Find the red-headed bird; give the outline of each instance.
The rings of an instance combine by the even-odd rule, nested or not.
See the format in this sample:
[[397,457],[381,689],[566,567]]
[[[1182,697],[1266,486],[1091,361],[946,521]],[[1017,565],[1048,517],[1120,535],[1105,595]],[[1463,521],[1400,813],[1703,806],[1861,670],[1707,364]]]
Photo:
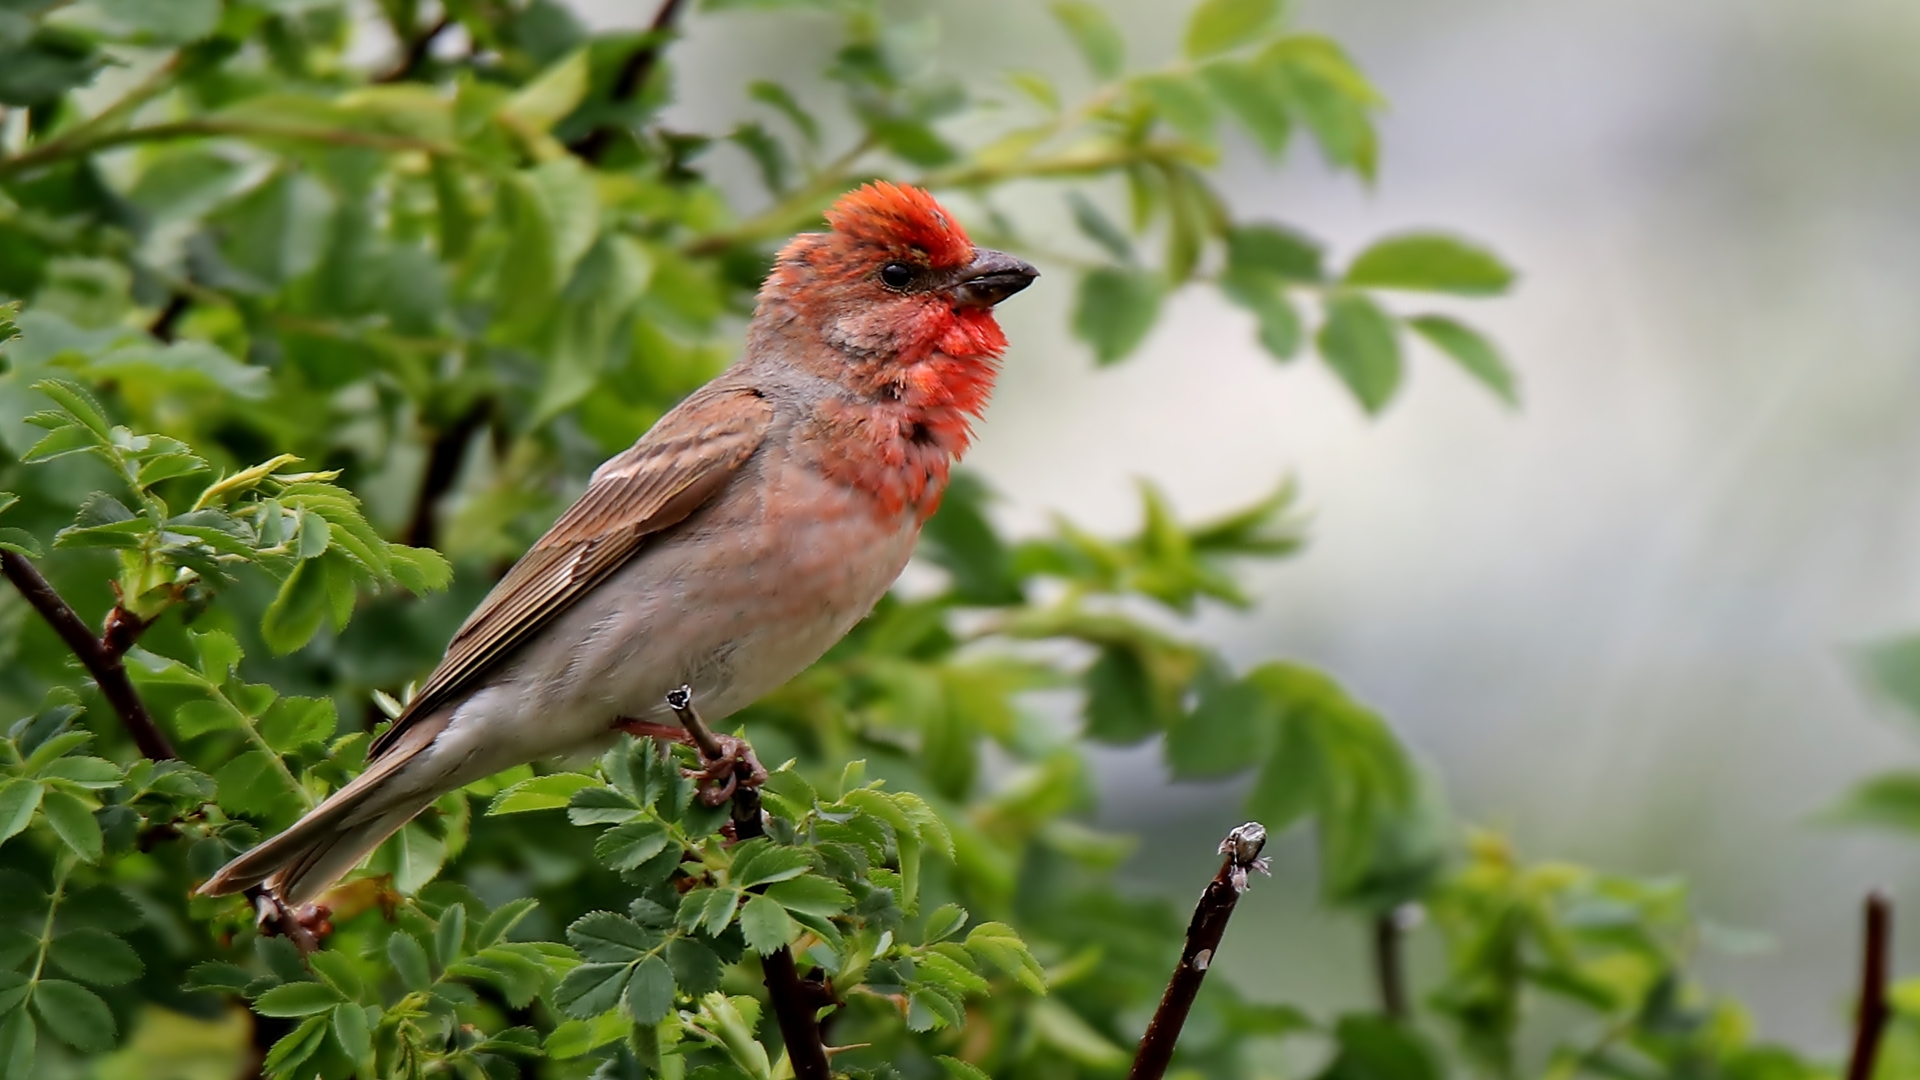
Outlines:
[[842,197],[826,215],[832,231],[799,235],[782,250],[758,297],[742,359],[662,417],[635,445],[596,469],[585,493],[506,575],[456,633],[444,658],[395,723],[372,744],[367,770],[289,828],[221,868],[200,890],[217,896],[263,885],[283,905],[301,905],[316,897],[440,795],[519,763],[609,746],[626,720],[671,720],[664,695],[686,684],[708,718],[724,718],[784,683],[822,655],[872,609],[903,569],[987,400],[1006,341],[991,309],[1038,276],[1023,260],[974,246],[959,223],[924,190],[876,182]]

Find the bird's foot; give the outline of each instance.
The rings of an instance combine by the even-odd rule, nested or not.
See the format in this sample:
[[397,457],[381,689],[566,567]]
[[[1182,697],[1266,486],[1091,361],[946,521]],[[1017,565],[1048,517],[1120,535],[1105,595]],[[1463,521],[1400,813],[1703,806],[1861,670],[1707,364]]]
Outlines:
[[718,806],[728,801],[741,785],[757,789],[769,776],[746,740],[735,736],[713,735],[712,739],[720,751],[718,757],[707,757],[702,750],[703,767],[695,769],[684,769],[683,774],[696,779],[702,803],[708,806]]
[[304,956],[320,950],[322,939],[332,932],[331,911],[326,905],[308,904],[296,909],[290,907],[269,888],[257,888],[248,892],[256,908],[256,926],[263,936],[283,936],[288,938]]

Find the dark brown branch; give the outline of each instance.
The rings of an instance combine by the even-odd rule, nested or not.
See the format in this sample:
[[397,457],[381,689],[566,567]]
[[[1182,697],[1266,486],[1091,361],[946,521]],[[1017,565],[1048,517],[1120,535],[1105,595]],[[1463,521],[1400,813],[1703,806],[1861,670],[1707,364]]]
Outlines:
[[1225,856],[1221,868],[1203,892],[1187,931],[1182,955],[1160,1003],[1140,1043],[1128,1080],[1159,1080],[1165,1075],[1182,1029],[1200,987],[1212,963],[1233,910],[1241,894],[1247,889],[1250,870],[1268,871],[1267,862],[1259,856],[1266,841],[1266,829],[1258,822],[1248,822],[1231,831],[1218,849]]
[[[783,946],[762,959],[764,982],[785,1044],[795,1080],[833,1080],[817,1016],[823,996],[830,1002],[831,992],[800,979],[790,948]],[[730,764],[734,772],[730,814],[736,839],[742,842],[766,835],[758,787],[766,775],[748,752],[712,734],[692,705],[690,689],[684,686],[670,693],[666,698],[707,765]]]
[[382,84],[404,81],[414,76],[424,64],[435,39],[451,25],[450,16],[443,15],[437,21],[412,36],[403,55],[393,68],[373,78],[372,82]]
[[175,327],[190,305],[189,297],[180,291],[171,294],[167,302],[148,326],[148,333],[163,342],[170,343],[175,340]]
[[[610,88],[611,99],[617,103],[629,101],[644,88],[649,77],[656,66],[667,38],[685,5],[683,0],[663,0],[652,21],[645,39],[624,61]],[[569,149],[588,162],[597,163],[606,155],[618,133],[618,129],[607,124],[596,127],[570,145]]]
[[1890,1014],[1887,998],[1891,950],[1892,906],[1890,898],[1883,891],[1875,890],[1867,896],[1864,907],[1864,931],[1862,949],[1860,1003],[1856,1019],[1855,1036],[1846,1074],[1847,1080],[1868,1080],[1873,1075],[1883,1032]]
[[1397,906],[1376,916],[1373,922],[1373,941],[1376,978],[1382,1014],[1396,1021],[1406,1020],[1408,1014],[1403,955],[1404,935],[1417,917],[1418,909],[1409,904]]
[[406,534],[406,543],[415,547],[436,547],[439,505],[457,480],[466,449],[475,434],[492,416],[493,401],[483,397],[447,427],[435,432]]
[[126,672],[122,658],[146,624],[117,606],[108,618],[104,640],[96,636],[28,559],[12,551],[0,551],[0,571],[42,616],[85,667],[143,755],[154,760],[175,759],[178,755],[138,696]]

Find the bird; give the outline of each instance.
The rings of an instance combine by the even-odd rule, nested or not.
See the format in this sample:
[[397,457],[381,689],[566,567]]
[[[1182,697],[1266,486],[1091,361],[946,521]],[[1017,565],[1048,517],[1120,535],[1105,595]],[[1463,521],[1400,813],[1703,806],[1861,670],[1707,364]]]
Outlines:
[[827,231],[800,233],[779,250],[757,296],[740,359],[662,416],[634,445],[599,466],[584,492],[490,591],[453,637],[445,655],[388,729],[371,741],[366,769],[286,829],[233,859],[197,889],[210,897],[245,891],[289,909],[312,902],[439,796],[524,762],[590,754],[670,716],[665,696],[684,685],[710,720],[721,720],[782,685],[814,662],[870,612],[904,569],[987,403],[1007,345],[994,306],[1033,283],[1038,271],[1016,256],[974,245],[960,222],[924,189],[877,180],[842,195],[825,213]]

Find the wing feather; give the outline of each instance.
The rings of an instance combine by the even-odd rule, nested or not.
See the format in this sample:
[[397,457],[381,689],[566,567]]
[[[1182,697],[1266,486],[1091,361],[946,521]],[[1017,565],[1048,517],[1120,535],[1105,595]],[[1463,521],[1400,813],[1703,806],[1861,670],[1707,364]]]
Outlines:
[[664,417],[632,447],[598,468],[586,492],[509,571],[456,633],[445,656],[401,716],[370,748],[370,759],[384,753],[414,721],[467,691],[502,659],[634,556],[650,537],[685,519],[722,489],[761,444],[772,419],[772,405],[750,388],[704,388]]

